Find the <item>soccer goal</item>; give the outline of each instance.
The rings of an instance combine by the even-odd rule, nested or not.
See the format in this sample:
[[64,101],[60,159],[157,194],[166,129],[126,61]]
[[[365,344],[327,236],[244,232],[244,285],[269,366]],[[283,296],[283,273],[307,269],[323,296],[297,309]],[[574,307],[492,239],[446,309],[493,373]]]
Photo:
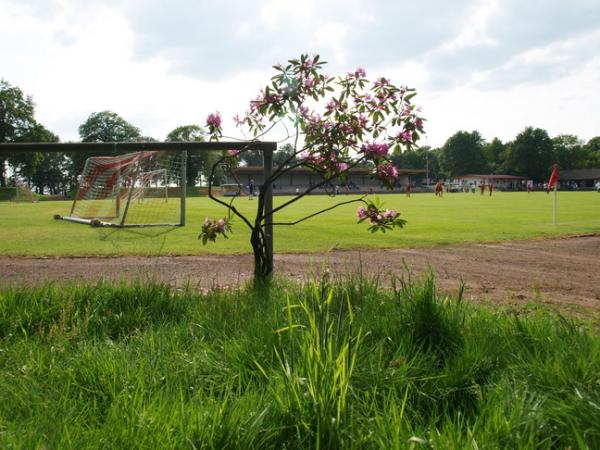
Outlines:
[[186,152],[144,151],[116,156],[108,156],[92,157],[87,159],[82,173],[79,178],[78,188],[69,215],[59,218],[70,221],[98,226],[127,227],[179,226],[185,225],[185,172]]
[[13,202],[24,203],[30,203],[34,202],[34,197],[32,192],[29,187],[21,183],[17,183],[15,187],[15,194],[13,198]]

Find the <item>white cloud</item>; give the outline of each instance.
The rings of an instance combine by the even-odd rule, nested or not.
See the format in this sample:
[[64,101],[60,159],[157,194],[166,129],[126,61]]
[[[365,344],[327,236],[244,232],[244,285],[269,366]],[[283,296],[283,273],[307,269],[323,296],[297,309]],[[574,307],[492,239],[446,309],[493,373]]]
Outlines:
[[592,89],[600,84],[600,56],[581,66],[579,70],[566,77],[543,84],[531,85],[520,84],[509,88],[482,91],[473,86],[460,86],[449,91],[432,94],[425,94],[421,100],[424,106],[424,113],[428,120],[426,128],[435,132],[429,137],[429,144],[436,146],[442,145],[447,138],[459,130],[479,130],[488,141],[497,136],[504,141],[511,140],[527,126],[545,128],[552,136],[564,133],[575,134],[586,140],[600,134],[597,118],[597,112],[600,108],[600,96]]
[[349,31],[348,26],[340,23],[328,23],[319,27],[316,31],[315,36],[309,43],[309,47],[317,49],[321,54],[332,54],[332,61],[337,64],[346,64],[346,44],[347,36]]
[[489,23],[500,11],[499,0],[480,0],[471,7],[466,16],[460,25],[460,31],[452,40],[447,42],[442,45],[441,50],[446,51],[451,51],[468,47],[485,46],[492,46],[496,44],[496,40],[488,35],[488,27]]
[[[4,69],[2,76],[34,97],[38,120],[65,140],[78,140],[77,128],[92,112],[111,109],[141,129],[143,133],[162,140],[171,129],[183,124],[201,123],[209,112],[219,109],[226,121],[236,112],[243,112],[248,101],[268,78],[268,73],[252,71],[242,72],[218,81],[211,82],[172,73],[170,60],[160,56],[137,61],[133,55],[135,38],[126,19],[117,10],[96,7],[79,11],[77,17],[67,12],[61,13],[49,23],[29,15],[26,7],[6,9],[0,24],[3,46],[2,53],[11,63],[10,68]],[[6,44],[5,35],[22,36],[18,46]]]
[[[367,5],[356,0],[310,1],[299,4],[290,0],[258,0],[252,7],[240,1],[199,5],[176,0],[168,6],[160,0],[20,0],[0,0],[0,76],[35,98],[38,120],[65,140],[78,140],[77,128],[93,111],[113,110],[151,136],[161,139],[175,126],[202,122],[208,113],[218,109],[227,121],[236,112],[243,112],[250,100],[271,75],[270,66],[306,51],[319,53],[332,64],[325,70],[333,74],[364,66],[370,77],[389,76],[396,83],[418,88],[417,103],[423,105],[431,144],[439,145],[459,129],[479,129],[486,138],[510,139],[527,125],[542,126],[552,134],[568,132],[587,138],[600,134],[593,120],[600,105],[599,78],[600,30],[595,19],[600,13],[600,6],[575,1],[570,9],[564,9],[565,2],[549,3],[547,8],[534,8],[526,2],[491,0],[466,0],[449,5],[441,0],[425,0],[418,4],[399,4],[375,0]],[[226,129],[226,133],[236,135],[237,131]]]
[[301,7],[296,0],[268,0],[259,8],[258,15],[261,23],[268,26],[271,29],[278,29],[284,27],[291,21],[307,21],[312,17],[314,4],[313,0],[303,0]]

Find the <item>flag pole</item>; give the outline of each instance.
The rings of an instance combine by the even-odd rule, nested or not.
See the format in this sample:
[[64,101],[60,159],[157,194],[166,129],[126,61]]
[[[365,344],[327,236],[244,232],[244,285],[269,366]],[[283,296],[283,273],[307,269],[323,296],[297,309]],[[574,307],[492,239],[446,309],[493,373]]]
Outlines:
[[557,225],[557,187],[558,183],[555,183],[554,186],[554,198],[553,217],[553,224],[556,225]]

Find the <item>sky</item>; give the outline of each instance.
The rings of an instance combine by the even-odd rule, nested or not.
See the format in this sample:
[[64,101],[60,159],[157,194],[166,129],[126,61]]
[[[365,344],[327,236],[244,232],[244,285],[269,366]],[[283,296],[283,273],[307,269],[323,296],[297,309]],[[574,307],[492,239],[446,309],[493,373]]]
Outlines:
[[37,120],[65,141],[78,141],[78,128],[93,112],[112,110],[142,130],[142,134],[162,141],[174,127],[191,124],[203,125],[208,114],[218,110],[223,116],[226,135],[244,137],[233,125],[232,116],[243,111],[273,74],[272,66],[304,53],[319,54],[328,62],[326,73],[341,76],[361,65],[370,77],[387,76],[397,85],[404,84],[417,89],[416,103],[422,107],[428,133],[422,143],[437,147],[458,130],[478,130],[485,139],[511,140],[527,126],[542,127],[551,135],[574,134],[585,140],[600,135],[600,0],[427,0],[415,1],[301,0],[210,1],[206,0],[0,0],[0,77],[34,97]]

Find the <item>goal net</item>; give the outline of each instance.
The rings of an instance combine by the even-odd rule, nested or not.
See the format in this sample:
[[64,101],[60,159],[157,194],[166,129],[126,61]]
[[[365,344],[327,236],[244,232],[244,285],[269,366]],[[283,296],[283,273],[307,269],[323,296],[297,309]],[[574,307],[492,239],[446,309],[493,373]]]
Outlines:
[[17,183],[15,187],[15,194],[13,198],[13,201],[21,203],[30,203],[34,202],[33,192],[25,184]]
[[175,226],[184,225],[183,209],[185,200],[185,189],[182,185],[182,170],[185,170],[185,152],[169,152],[146,151],[114,156],[89,157],[79,178],[78,189],[69,215],[61,219],[98,226],[135,227],[152,226]]

